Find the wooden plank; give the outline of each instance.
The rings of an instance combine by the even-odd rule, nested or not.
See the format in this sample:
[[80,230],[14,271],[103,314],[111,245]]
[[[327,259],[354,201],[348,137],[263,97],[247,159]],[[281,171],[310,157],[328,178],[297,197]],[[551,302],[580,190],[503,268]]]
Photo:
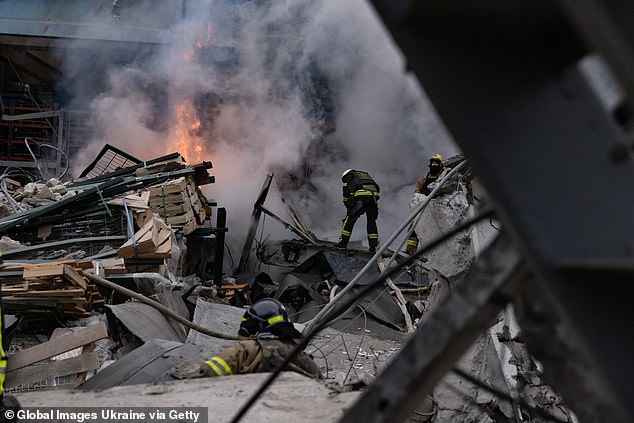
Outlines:
[[135,211],[134,216],[134,222],[137,227],[141,227],[145,226],[145,224],[153,218],[155,214],[150,208],[140,211],[139,210]]
[[175,179],[166,181],[163,185],[152,186],[150,189],[150,197],[160,197],[169,194],[183,192],[186,188],[186,182],[184,177],[180,177]]
[[63,263],[56,262],[54,263],[45,263],[25,266],[23,275],[24,279],[34,279],[44,277],[63,276]]
[[[150,250],[156,249],[156,235],[152,232],[156,225],[155,218],[154,217],[146,223],[134,236],[137,242],[136,247],[137,252],[143,249],[148,250],[148,244],[152,244]],[[135,252],[132,238],[129,238],[118,250],[118,257],[133,257]],[[145,236],[149,234],[149,236]]]
[[[81,384],[86,381],[87,375],[87,371],[93,369],[88,369],[77,373],[78,373],[75,381],[77,386]],[[88,355],[94,352],[94,351],[96,347],[96,342],[95,344],[94,342],[87,345],[82,348],[82,356],[84,355]]]
[[156,216],[152,220],[152,230],[145,235],[137,244],[137,254],[145,254],[154,251],[160,244],[164,240],[171,234],[171,228],[165,225],[162,219]]
[[0,264],[0,271],[4,273],[5,272],[24,272],[24,267],[28,265],[27,264],[21,263],[3,263],[5,264]]
[[85,270],[89,270],[94,268],[94,266],[92,262],[92,260],[79,260],[74,263],[74,267],[78,269]]
[[96,369],[100,366],[98,352],[94,351],[81,354],[79,356],[61,360],[53,360],[40,364],[36,364],[18,369],[13,370],[8,372],[5,382],[5,389],[54,377],[64,376],[77,373],[81,373]]
[[168,226],[161,220],[159,224],[160,228],[157,240],[157,248],[159,247],[166,242],[166,241],[171,239],[171,236],[173,232],[171,228]]
[[182,202],[178,203],[172,203],[163,207],[162,205],[152,206],[152,210],[156,213],[162,216],[166,215],[170,216],[182,214],[187,212],[192,207],[187,203]]
[[220,289],[245,290],[247,287],[248,289],[248,284],[224,284],[219,287]]
[[55,339],[20,351],[8,357],[7,372],[19,369],[51,357],[104,338],[108,337],[107,329],[103,321],[97,324],[89,326],[68,334],[63,335]]
[[[132,194],[126,195],[126,206],[130,208],[141,209],[147,209],[150,195],[149,191],[142,191],[140,195]],[[123,197],[121,196],[109,201],[108,200],[108,204],[122,206],[124,206],[123,201]]]
[[[138,258],[171,258],[171,250],[172,244],[171,237],[168,237],[152,252],[141,254],[138,255]],[[171,234],[171,228],[169,233]]]
[[[78,288],[72,289],[46,290],[36,290],[20,292],[16,292],[11,295],[19,298],[31,296],[36,297],[49,297],[72,296],[82,296],[85,294],[85,290]],[[7,295],[6,299],[10,298]]]
[[177,204],[185,202],[188,200],[188,196],[186,192],[178,192],[166,195],[151,196],[148,203],[150,207],[154,208],[158,208],[163,207],[163,205],[167,206],[171,204]]
[[87,286],[87,282],[85,278],[73,267],[69,265],[64,265],[64,275],[68,281],[77,286],[85,290]]
[[186,224],[190,222],[195,222],[195,218],[191,210],[188,211],[188,212],[182,215],[174,216],[170,216],[164,217],[168,224],[172,224],[177,225]]
[[138,176],[142,176],[161,172],[165,172],[180,169],[183,167],[182,157],[175,160],[170,161],[166,162],[163,162],[149,166],[142,167],[135,170],[135,174]]
[[101,262],[101,267],[104,269],[113,268],[117,268],[125,265],[124,263],[124,259],[122,258],[110,258],[106,259],[103,259],[99,262]]

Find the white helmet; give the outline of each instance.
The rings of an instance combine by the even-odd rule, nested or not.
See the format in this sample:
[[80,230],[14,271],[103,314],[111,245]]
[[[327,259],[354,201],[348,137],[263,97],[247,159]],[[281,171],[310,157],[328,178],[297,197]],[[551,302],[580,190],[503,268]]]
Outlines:
[[348,169],[344,171],[341,176],[342,179],[350,172],[354,170],[352,169]]

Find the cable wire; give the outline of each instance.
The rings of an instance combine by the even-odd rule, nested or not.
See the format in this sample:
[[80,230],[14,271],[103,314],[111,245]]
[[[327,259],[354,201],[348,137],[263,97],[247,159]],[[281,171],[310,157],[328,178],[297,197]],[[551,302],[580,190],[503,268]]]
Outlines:
[[[29,139],[34,142],[36,141],[25,136],[24,142],[27,148],[34,161],[39,172],[43,179],[46,180],[50,179],[47,168],[40,165],[40,161],[36,156],[31,148],[29,144]],[[65,168],[63,172],[56,178],[61,180],[66,174],[69,168],[69,164],[65,154],[58,148],[54,146],[46,144],[38,144],[39,151],[41,152],[42,148],[49,148],[54,150],[59,153],[61,157],[65,159]]]
[[258,399],[279,375],[282,371],[308,344],[314,335],[326,327],[331,319],[335,318],[340,314],[346,311],[377,286],[384,282],[385,278],[390,277],[402,267],[411,265],[425,252],[437,246],[452,236],[467,228],[483,219],[487,218],[494,213],[494,207],[487,207],[477,215],[465,221],[433,239],[419,249],[419,250],[398,266],[391,268],[382,274],[375,280],[362,288],[356,295],[345,302],[343,306],[339,309],[339,313],[331,313],[332,316],[326,316],[315,324],[314,329],[307,334],[290,352],[283,362],[274,369],[272,371],[269,376],[252,395],[240,408],[230,423],[238,423]]
[[[319,323],[320,319],[324,319],[327,314],[333,309],[340,298],[353,288],[356,283],[361,277],[373,264],[381,256],[383,252],[397,237],[423,210],[442,186],[442,183],[439,183],[437,187],[433,189],[429,196],[418,206],[393,234],[389,237],[387,242],[378,249],[375,254],[351,281],[338,293],[336,297],[325,306],[308,324],[307,333],[310,334]],[[464,166],[468,162],[465,160],[452,169],[441,181],[449,180],[451,176]],[[418,251],[405,262],[412,264],[415,261],[410,258],[420,256]],[[389,268],[396,255],[395,253],[387,264],[386,262],[386,270]]]

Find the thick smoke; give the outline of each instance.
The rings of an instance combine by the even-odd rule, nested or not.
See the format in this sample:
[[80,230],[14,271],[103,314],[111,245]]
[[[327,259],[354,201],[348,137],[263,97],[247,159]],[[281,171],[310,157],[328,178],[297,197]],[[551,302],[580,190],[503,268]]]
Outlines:
[[[345,211],[341,202],[341,174],[347,167],[368,170],[381,186],[379,226],[380,237],[386,240],[410,213],[408,205],[417,177],[427,170],[428,156],[437,152],[449,157],[457,152],[414,78],[406,73],[404,60],[365,0],[314,0],[264,1],[207,0],[187,3],[186,19],[174,28],[162,48],[124,64],[102,58],[106,72],[98,81],[69,61],[67,74],[78,103],[86,104],[96,136],[78,158],[77,170],[86,165],[106,141],[144,160],[176,151],[169,128],[174,124],[173,107],[184,102],[192,102],[202,126],[190,134],[203,148],[202,160],[212,161],[216,183],[205,186],[206,194],[228,210],[228,242],[236,261],[250,223],[253,204],[268,173],[273,175],[274,184],[264,206],[287,221],[286,205],[292,205],[315,235],[322,240],[336,241]],[[296,237],[272,219],[266,218],[258,236],[272,240]],[[354,231],[352,240],[365,240],[365,223],[362,217]],[[120,9],[122,20],[127,10]]]

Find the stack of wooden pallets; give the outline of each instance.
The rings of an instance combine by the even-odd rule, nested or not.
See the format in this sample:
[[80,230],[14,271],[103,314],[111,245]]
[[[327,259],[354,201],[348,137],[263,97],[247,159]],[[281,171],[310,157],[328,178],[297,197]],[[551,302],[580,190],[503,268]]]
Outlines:
[[210,216],[210,208],[206,205],[207,201],[191,176],[169,180],[160,185],[150,187],[149,205],[151,210],[163,218],[166,224],[183,226],[183,230],[185,234],[189,234],[195,229],[201,226]]
[[164,260],[172,257],[172,244],[173,232],[170,226],[166,225],[161,218],[154,213],[138,231],[119,248],[117,252],[119,257],[124,259],[126,268],[129,272],[155,272],[162,275],[165,273],[164,264]]
[[48,263],[32,264],[14,264],[2,266],[3,271],[22,269],[22,278],[13,278],[3,281],[1,290],[3,302],[8,303],[20,303],[21,307],[30,307],[29,302],[34,310],[45,304],[53,306],[62,316],[76,318],[90,316],[90,310],[104,305],[104,301],[94,284],[81,274],[76,262],[61,261]]

